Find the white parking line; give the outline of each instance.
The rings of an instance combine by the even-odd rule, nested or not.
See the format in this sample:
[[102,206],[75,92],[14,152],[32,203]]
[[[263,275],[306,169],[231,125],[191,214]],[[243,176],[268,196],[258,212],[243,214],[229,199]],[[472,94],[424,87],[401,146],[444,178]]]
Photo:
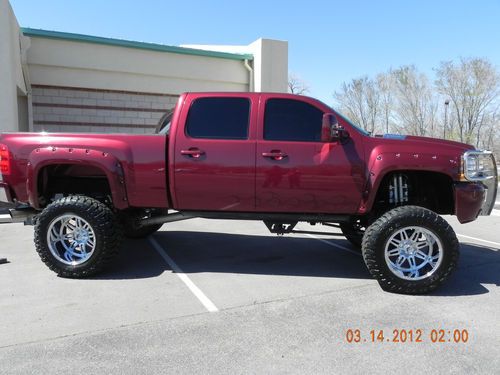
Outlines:
[[354,254],[358,256],[361,256],[361,253],[348,248],[341,245],[336,244],[324,239],[316,237],[316,236],[309,234],[305,234],[308,236],[319,241],[320,241],[333,247],[335,247],[348,252]]
[[[358,256],[362,256],[361,252],[358,252],[354,250],[348,248],[341,245],[336,244],[324,239],[316,237],[316,236],[309,234],[305,234],[308,236],[312,238],[334,247],[341,249],[341,250],[349,252]],[[457,233],[457,236],[474,240],[494,245],[498,247],[500,250],[500,243],[486,240],[478,238],[460,234]]]
[[154,238],[151,236],[148,238],[150,243],[163,259],[167,262],[170,267],[175,273],[198,299],[204,306],[209,312],[215,312],[219,311],[212,301],[201,291],[181,269],[166,252]]
[[486,240],[478,238],[465,235],[461,234],[457,234],[457,236],[482,242],[494,245],[500,248],[500,243]]

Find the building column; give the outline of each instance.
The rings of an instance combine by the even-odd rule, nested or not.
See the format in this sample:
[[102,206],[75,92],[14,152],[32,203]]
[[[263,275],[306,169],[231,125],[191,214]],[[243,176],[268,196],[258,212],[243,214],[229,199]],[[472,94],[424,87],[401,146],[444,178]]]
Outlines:
[[249,45],[251,51],[254,57],[253,63],[254,73],[254,91],[259,92],[287,92],[288,86],[288,43],[285,41],[281,41],[266,39],[259,39]]

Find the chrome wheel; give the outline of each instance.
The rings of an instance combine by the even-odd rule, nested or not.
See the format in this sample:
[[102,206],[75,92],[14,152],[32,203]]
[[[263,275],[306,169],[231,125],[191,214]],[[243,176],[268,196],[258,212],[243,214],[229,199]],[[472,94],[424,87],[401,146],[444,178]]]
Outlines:
[[421,280],[429,277],[438,269],[443,259],[443,246],[438,236],[429,230],[422,227],[414,226],[409,226],[399,230],[390,237],[386,243],[384,253],[386,262],[390,271],[400,278],[407,280]]
[[66,214],[55,218],[50,224],[47,233],[47,244],[52,255],[59,261],[68,265],[78,265],[87,261],[92,255],[96,246],[96,239],[94,231],[89,223],[79,216],[72,214]]

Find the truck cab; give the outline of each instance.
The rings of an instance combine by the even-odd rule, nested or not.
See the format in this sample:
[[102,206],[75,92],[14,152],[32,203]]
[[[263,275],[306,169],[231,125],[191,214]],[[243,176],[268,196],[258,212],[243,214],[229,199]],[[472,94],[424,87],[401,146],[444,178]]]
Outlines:
[[228,94],[224,96],[187,94],[179,99],[180,107],[174,116],[170,135],[176,141],[169,144],[169,176],[173,184],[173,205],[180,210],[203,210],[250,212],[356,213],[361,201],[363,188],[367,177],[364,159],[363,134],[346,123],[342,124],[351,139],[347,142],[340,138],[333,142],[325,142],[322,138],[323,116],[332,110],[312,98],[273,94]]

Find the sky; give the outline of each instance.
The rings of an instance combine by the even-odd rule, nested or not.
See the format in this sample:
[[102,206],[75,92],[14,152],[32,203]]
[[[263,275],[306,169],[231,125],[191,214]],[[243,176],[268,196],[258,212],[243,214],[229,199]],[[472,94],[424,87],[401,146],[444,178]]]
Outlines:
[[227,0],[191,0],[187,1],[153,0],[10,0],[20,26],[171,45],[192,44],[214,44],[247,45],[261,37],[289,41],[289,71],[306,82],[310,89],[308,94],[332,105],[332,94],[346,81],[366,75],[370,76],[404,65],[412,64],[433,78],[433,70],[442,61],[473,57],[484,57],[500,68],[500,0],[419,0],[394,1],[384,0],[319,1],[315,0],[255,0],[249,1]]

